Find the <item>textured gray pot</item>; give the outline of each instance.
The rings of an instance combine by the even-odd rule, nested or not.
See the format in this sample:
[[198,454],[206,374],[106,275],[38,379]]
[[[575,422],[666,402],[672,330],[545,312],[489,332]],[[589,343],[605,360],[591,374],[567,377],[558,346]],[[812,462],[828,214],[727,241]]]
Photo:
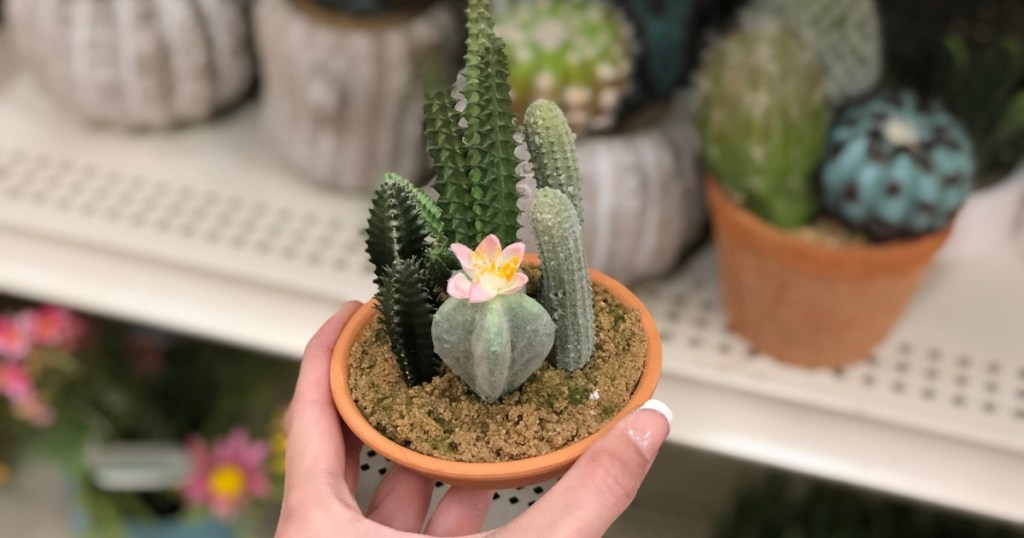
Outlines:
[[412,16],[347,17],[339,12],[326,13],[294,0],[257,0],[254,17],[262,80],[261,111],[263,129],[290,163],[312,181],[341,190],[366,190],[377,184],[385,172],[396,172],[415,182],[423,179],[426,163],[422,126],[425,69],[442,69],[456,56],[462,34],[456,8],[442,1]]
[[127,128],[163,128],[206,119],[221,109],[237,102],[246,94],[254,79],[254,62],[250,45],[246,0],[6,0],[5,17],[21,63],[52,93],[91,122]]

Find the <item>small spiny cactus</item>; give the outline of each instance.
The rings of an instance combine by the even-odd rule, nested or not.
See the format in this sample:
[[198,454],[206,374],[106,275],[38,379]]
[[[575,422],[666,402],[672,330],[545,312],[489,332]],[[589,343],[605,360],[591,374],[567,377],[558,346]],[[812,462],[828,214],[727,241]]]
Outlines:
[[772,21],[758,19],[734,30],[705,53],[697,78],[698,107],[697,118],[705,160],[720,182],[747,207],[766,220],[782,228],[796,227],[807,223],[818,211],[812,174],[817,165],[826,139],[830,112],[818,59],[800,37]]
[[863,94],[875,87],[881,77],[883,69],[883,48],[880,18],[874,0],[756,0],[752,8],[759,14],[766,14],[780,18],[786,25],[795,30],[816,49],[821,60],[829,97],[832,102],[838,104]]
[[971,141],[962,125],[936,101],[924,101],[909,90],[898,93],[880,96],[844,111],[832,129],[821,176],[823,206],[850,226],[864,232],[874,239],[883,240],[932,232],[946,225],[969,193],[975,166]]
[[563,108],[574,131],[579,132],[607,130],[615,124],[620,105],[632,88],[634,53],[631,28],[620,12],[607,3],[588,0],[521,0],[499,13],[496,31],[506,42],[510,61],[514,111],[521,118],[530,103],[542,98],[550,99]]
[[527,110],[524,121],[524,131],[538,188],[552,187],[564,193],[571,201],[581,226],[583,222],[583,210],[580,183],[580,173],[575,144],[575,138],[560,108],[551,101],[537,100]]
[[538,191],[532,206],[532,222],[542,262],[541,290],[540,301],[551,315],[557,328],[554,349],[554,362],[557,367],[567,370],[578,370],[588,363],[594,351],[595,339],[593,296],[582,240],[582,231],[572,203],[567,196],[560,191],[552,188],[543,188]]
[[436,375],[438,366],[431,333],[432,318],[436,310],[436,304],[429,290],[430,277],[423,265],[423,260],[418,258],[398,259],[386,269],[377,295],[378,309],[382,315],[384,327],[389,338],[391,349],[396,359],[403,378],[407,385],[412,386],[427,382]]
[[375,282],[379,285],[387,269],[397,260],[423,256],[428,247],[428,238],[437,231],[438,225],[437,208],[419,189],[397,174],[387,174],[384,181],[375,192],[370,211],[367,233],[367,252],[376,274]]

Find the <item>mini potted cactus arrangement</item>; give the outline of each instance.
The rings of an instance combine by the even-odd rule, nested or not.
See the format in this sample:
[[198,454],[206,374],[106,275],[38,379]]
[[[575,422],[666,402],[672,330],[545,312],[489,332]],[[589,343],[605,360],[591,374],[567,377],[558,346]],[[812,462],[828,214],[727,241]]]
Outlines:
[[706,220],[696,163],[696,138],[687,106],[679,88],[685,69],[685,32],[692,6],[690,1],[625,0],[618,2],[581,0],[517,0],[495,10],[496,32],[506,43],[514,111],[521,120],[528,105],[538,99],[550,99],[562,108],[573,131],[579,135],[577,146],[585,195],[582,203],[590,217],[584,225],[584,241],[594,267],[627,284],[661,276],[676,266],[685,251],[703,235]]
[[422,132],[422,115],[424,90],[436,79],[447,80],[456,60],[460,36],[457,10],[449,0],[256,0],[254,19],[256,43],[262,79],[260,110],[262,128],[287,162],[310,181],[339,191],[370,192],[386,171],[392,170],[418,183],[426,179],[427,161]]
[[[951,221],[970,190],[975,166],[972,142],[962,124],[937,101],[923,98],[909,90],[878,92],[841,104],[848,95],[864,93],[865,84],[833,84],[822,63],[829,61],[795,24],[787,24],[786,18],[757,15],[742,18],[742,23],[708,50],[697,75],[699,127],[705,163],[709,171],[706,191],[711,211],[725,305],[731,327],[762,351],[786,362],[818,366],[837,365],[865,358],[900,316],[931,258],[949,234]],[[853,14],[841,4],[860,3],[873,10],[870,0],[828,2],[828,7]],[[833,19],[861,23],[872,18],[859,16]],[[854,35],[839,28],[830,30],[832,38]],[[877,78],[877,69],[864,69],[864,76]]]
[[[574,140],[563,112],[552,102],[539,100],[526,110],[520,139],[512,112],[503,42],[494,33],[487,0],[469,0],[466,64],[455,91],[432,94],[426,108],[426,134],[436,176],[436,202],[399,176],[391,174],[376,191],[369,217],[367,251],[376,271],[377,297],[358,311],[340,335],[332,360],[331,385],[336,405],[345,422],[362,441],[391,460],[443,482],[477,488],[518,487],[560,475],[613,422],[651,397],[660,372],[661,350],[657,331],[644,305],[621,284],[587,267],[581,235],[583,215]],[[528,149],[539,188],[529,212],[539,248],[539,259],[517,241],[521,218],[518,170]]]

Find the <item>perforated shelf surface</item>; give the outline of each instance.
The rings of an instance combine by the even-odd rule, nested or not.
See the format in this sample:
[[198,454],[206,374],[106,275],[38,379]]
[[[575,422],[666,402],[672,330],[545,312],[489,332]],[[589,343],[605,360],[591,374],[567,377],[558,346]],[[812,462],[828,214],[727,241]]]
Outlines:
[[[344,300],[370,297],[372,276],[361,248],[367,197],[330,194],[302,182],[278,160],[260,133],[251,105],[205,126],[145,136],[94,131],[48,100],[28,79],[16,74],[0,82],[0,253],[0,290],[297,358],[310,335]],[[840,480],[1018,522],[1024,522],[1024,302],[1024,249],[1010,245],[990,257],[968,264],[932,267],[904,318],[867,362],[837,370],[811,370],[787,366],[761,355],[727,329],[718,296],[713,250],[701,252],[675,276],[637,289],[657,319],[665,345],[665,371],[657,395],[675,409],[674,442]]]

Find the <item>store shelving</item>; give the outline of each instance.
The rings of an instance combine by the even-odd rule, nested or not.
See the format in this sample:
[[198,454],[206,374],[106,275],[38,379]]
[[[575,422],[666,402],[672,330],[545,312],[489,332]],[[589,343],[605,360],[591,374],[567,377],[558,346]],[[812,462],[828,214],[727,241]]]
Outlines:
[[[361,227],[365,219],[366,196],[330,194],[303,182],[280,163],[259,133],[257,115],[251,104],[207,125],[165,133],[132,134],[95,131],[49,100],[29,79],[17,73],[0,82],[0,292],[66,304],[83,310],[197,335],[295,358],[319,323],[344,301],[370,296],[372,274],[363,259]],[[637,289],[653,311],[665,340],[666,364],[658,395],[677,411],[671,441],[1008,520],[1024,523],[1024,385],[1024,257],[1020,248],[1006,248],[976,262],[932,267],[904,319],[867,362],[833,371],[787,367],[757,353],[727,330],[718,297],[712,249],[697,253],[675,276]]]

